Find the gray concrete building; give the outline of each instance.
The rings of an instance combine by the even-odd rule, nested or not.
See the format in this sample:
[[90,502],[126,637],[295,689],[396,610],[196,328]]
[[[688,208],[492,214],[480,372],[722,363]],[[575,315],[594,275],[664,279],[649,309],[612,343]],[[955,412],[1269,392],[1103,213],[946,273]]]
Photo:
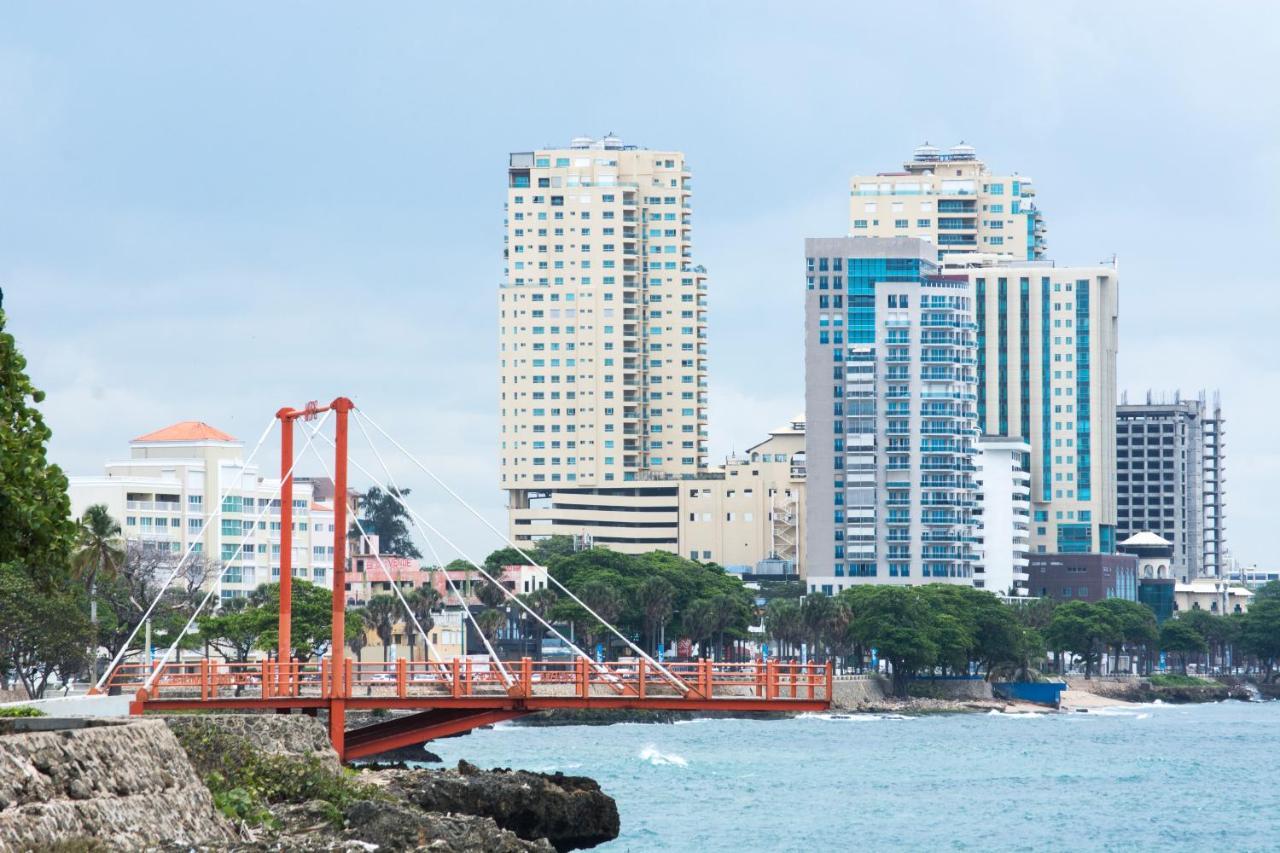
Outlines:
[[1220,403],[1216,394],[1211,405],[1203,391],[1196,399],[1183,399],[1179,393],[1163,398],[1148,391],[1145,402],[1130,404],[1126,396],[1116,410],[1117,496],[1117,534],[1123,539],[1148,530],[1162,537],[1172,545],[1171,573],[1185,582],[1198,577],[1222,577],[1228,566],[1225,527],[1225,433]]

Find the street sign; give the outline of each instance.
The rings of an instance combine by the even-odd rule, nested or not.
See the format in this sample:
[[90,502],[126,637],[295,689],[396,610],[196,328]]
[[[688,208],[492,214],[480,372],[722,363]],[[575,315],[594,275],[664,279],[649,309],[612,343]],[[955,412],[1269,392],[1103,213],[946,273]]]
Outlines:
[[659,663],[664,662],[665,658],[665,644],[659,643],[657,650],[657,659]]

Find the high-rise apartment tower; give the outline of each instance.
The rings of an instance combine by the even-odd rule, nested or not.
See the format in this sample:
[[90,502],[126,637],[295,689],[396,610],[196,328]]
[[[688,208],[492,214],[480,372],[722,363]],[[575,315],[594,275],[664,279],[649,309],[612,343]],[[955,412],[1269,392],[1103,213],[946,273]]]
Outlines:
[[1036,260],[1046,252],[1045,222],[1034,201],[1035,191],[1030,177],[994,175],[976,155],[974,147],[962,143],[945,150],[926,144],[917,148],[911,160],[905,163],[902,171],[856,176],[851,179],[850,235],[855,236],[886,237],[911,237],[929,240],[937,246],[943,259],[953,254],[975,252],[995,254],[1018,260]]

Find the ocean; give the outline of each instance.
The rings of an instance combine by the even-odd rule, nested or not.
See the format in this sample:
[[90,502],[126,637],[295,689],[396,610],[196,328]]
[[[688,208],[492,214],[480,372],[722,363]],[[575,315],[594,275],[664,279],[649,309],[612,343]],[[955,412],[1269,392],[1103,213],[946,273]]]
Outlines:
[[1040,715],[968,714],[917,717],[812,715],[782,720],[698,720],[667,725],[524,727],[508,724],[430,745],[448,764],[464,758],[484,768],[507,767],[590,776],[618,801],[623,833],[598,851],[699,851],[1055,850],[1112,851],[1155,850],[1280,850],[1280,702],[1202,705],[1135,705],[1081,713]]

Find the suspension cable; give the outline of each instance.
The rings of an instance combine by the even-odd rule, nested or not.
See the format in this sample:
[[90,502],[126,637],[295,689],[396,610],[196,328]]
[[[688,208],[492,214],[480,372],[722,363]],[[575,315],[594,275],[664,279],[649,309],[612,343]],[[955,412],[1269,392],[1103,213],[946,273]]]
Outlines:
[[[242,553],[245,545],[257,524],[270,509],[270,501],[263,505],[246,530],[230,560],[224,562],[218,576],[206,595],[172,643],[166,650],[158,665],[154,667],[142,688],[149,690],[152,684],[211,598],[218,589],[218,584],[229,568],[231,563],[238,559]],[[290,479],[302,456],[330,415],[330,411],[326,411],[315,428],[307,437],[301,452],[293,460],[287,472],[280,480],[272,495],[272,500],[281,493],[285,481]]]
[[[196,544],[202,541],[205,533],[211,523],[222,514],[224,500],[232,488],[229,484],[220,494],[215,511],[207,518],[166,580],[160,587],[154,599],[150,604],[94,687],[94,691],[99,691],[125,655],[138,632],[148,620],[163,595],[194,551]],[[241,473],[248,468],[272,431],[276,419],[272,417],[249,455],[240,466]]]
[[[495,527],[469,503],[430,470],[422,462],[391,436],[375,421],[366,414],[355,412],[357,423],[362,419],[367,419],[371,425],[425,473],[494,533],[498,535],[532,565],[537,565],[536,561],[524,550],[506,535]],[[655,667],[660,673],[684,692],[688,692],[691,688],[597,613],[548,571],[548,578],[575,602],[590,614],[626,644],[629,648]]]
[[[439,664],[444,662],[430,639],[430,635],[423,628],[382,558],[381,554],[375,553],[375,559],[413,624],[426,643],[428,651]],[[313,454],[319,462],[325,475],[333,479],[333,474],[315,444],[311,444],[310,448]],[[362,537],[368,539],[367,532],[361,523],[358,515],[353,515],[353,520]]]
[[[563,642],[578,655],[594,666],[600,666],[590,655],[575,644],[533,609],[523,600],[505,587],[477,563],[471,559],[428,522],[420,519],[420,515],[403,501],[399,502],[405,508],[415,526],[426,542],[438,564],[443,565],[441,560],[423,526],[425,524],[455,550],[487,580],[499,589],[539,623]],[[362,424],[358,419],[357,424],[382,468],[390,486],[399,491],[388,465]],[[449,580],[447,570],[445,576]]]
[[[516,682],[496,653],[488,639],[480,628],[476,619],[453,581],[445,570],[445,580],[462,606],[464,613],[471,622],[482,641],[489,656],[493,659],[506,682],[510,686]],[[379,480],[355,459],[349,459],[350,464],[358,469],[375,484],[380,484]],[[415,514],[399,495],[398,490],[394,491],[388,490],[388,494],[409,512],[412,519]],[[441,560],[431,541],[423,535],[438,564]],[[332,445],[332,441],[326,436],[320,437]],[[391,486],[390,482],[382,485]]]

